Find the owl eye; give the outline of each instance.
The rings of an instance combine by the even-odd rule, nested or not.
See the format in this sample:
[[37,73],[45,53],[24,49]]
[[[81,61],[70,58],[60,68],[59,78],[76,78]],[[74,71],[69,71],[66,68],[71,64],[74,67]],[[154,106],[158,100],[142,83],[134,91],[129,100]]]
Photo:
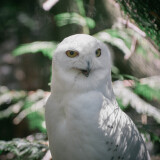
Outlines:
[[66,55],[71,58],[73,58],[79,55],[80,54],[76,51],[68,50],[67,52],[66,50]]
[[100,48],[96,50],[96,57],[100,57],[101,55],[101,49]]

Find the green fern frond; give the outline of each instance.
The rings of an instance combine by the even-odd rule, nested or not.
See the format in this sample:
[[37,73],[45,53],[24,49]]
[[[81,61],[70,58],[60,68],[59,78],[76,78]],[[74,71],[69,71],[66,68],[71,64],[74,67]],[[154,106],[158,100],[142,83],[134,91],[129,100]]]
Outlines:
[[21,45],[15,49],[13,51],[13,55],[17,56],[20,55],[28,53],[33,53],[42,52],[43,55],[46,56],[51,59],[53,55],[53,53],[57,46],[57,42],[42,42],[38,41],[36,42],[30,43]]
[[11,153],[12,155],[14,160],[30,159],[31,160],[38,160],[43,158],[45,154],[48,150],[48,146],[44,144],[40,141],[37,141],[31,142],[25,139],[21,139],[17,138],[10,141],[0,141],[0,152],[2,156],[2,154]]
[[87,27],[86,26],[92,29],[93,28],[95,27],[95,21],[92,19],[88,17],[84,17],[77,13],[62,13],[57,15],[56,14],[55,18],[57,25],[57,26],[61,27],[65,25],[71,24],[75,24],[79,25],[83,27]]
[[134,90],[135,93],[145,98],[147,98],[145,99],[152,101],[150,100],[155,100],[160,101],[160,90],[158,89],[152,88],[145,84],[136,83]]

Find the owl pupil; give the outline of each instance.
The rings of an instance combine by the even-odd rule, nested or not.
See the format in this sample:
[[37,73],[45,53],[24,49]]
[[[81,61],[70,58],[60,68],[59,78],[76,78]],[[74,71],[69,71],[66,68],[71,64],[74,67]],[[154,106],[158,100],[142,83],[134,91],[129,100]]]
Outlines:
[[70,54],[73,55],[74,53],[74,51],[70,51]]

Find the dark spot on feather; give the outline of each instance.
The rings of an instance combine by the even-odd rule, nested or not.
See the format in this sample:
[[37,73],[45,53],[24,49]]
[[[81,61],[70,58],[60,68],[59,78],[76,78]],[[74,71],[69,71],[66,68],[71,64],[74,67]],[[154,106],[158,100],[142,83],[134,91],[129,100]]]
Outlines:
[[115,151],[113,152],[117,151],[117,149],[116,147],[113,151]]
[[112,128],[114,127],[110,125],[106,125],[110,128]]
[[114,160],[114,157],[112,155],[111,160]]

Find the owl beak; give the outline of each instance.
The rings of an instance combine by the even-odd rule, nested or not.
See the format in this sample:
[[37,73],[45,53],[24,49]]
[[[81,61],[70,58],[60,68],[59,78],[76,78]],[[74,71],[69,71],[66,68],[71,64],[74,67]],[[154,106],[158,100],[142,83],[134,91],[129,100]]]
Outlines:
[[87,78],[89,76],[90,70],[86,69],[88,70],[81,70],[82,74],[86,76]]
[[86,70],[81,70],[82,74],[86,76],[87,77],[88,77],[91,70],[89,61],[87,64],[89,65],[87,66]]

